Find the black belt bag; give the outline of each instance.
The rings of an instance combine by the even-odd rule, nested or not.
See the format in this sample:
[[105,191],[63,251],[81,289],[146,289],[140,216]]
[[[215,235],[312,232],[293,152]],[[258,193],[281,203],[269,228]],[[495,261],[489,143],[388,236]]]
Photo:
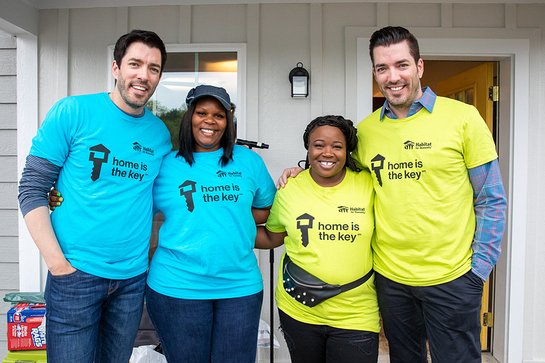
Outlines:
[[283,267],[283,285],[286,292],[296,300],[305,305],[310,307],[314,307],[324,301],[341,293],[352,289],[366,282],[372,275],[374,271],[372,268],[365,276],[346,284],[341,285],[335,284],[329,284],[309,273],[291,261],[287,253],[284,258]]

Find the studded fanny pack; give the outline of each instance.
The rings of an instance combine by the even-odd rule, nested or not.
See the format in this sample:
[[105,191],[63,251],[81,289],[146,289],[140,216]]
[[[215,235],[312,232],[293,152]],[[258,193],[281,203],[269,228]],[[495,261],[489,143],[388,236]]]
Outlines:
[[287,253],[284,257],[283,268],[283,284],[285,291],[297,301],[309,307],[313,307],[328,299],[341,293],[352,289],[366,282],[373,275],[374,271],[372,268],[365,276],[346,284],[341,285],[335,284],[329,284],[309,273],[291,261]]

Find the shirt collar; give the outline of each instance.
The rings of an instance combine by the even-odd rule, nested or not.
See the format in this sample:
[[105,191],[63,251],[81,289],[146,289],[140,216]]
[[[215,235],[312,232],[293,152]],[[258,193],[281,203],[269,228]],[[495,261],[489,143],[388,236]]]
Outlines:
[[[430,87],[424,87],[422,90],[423,94],[418,100],[414,101],[409,110],[407,117],[409,117],[415,114],[424,108],[431,113],[433,109],[436,99],[436,94],[432,91]],[[397,119],[397,117],[390,107],[387,100],[384,103],[380,113],[380,120],[382,121],[385,116],[391,119]]]

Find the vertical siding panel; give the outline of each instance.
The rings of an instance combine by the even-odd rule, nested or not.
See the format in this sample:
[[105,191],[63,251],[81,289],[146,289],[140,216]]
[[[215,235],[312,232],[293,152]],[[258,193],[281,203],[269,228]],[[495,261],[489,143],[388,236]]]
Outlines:
[[[126,33],[126,21],[124,22],[117,17],[121,10],[116,11],[106,8],[96,9],[70,9],[69,24],[69,30],[70,34],[68,44],[69,51],[66,55],[69,68],[67,82],[70,95],[100,92],[110,90],[114,84],[108,84],[111,66],[110,61],[111,52],[108,46],[113,46],[119,36]],[[93,75],[89,77],[72,75],[83,75],[86,74]],[[99,26],[96,21],[100,21]],[[121,32],[118,36],[117,31]]]
[[441,4],[430,4],[414,3],[410,4],[406,3],[389,4],[389,23],[392,24],[409,27],[439,27],[441,24]]
[[180,15],[179,16],[180,6],[139,6],[129,8],[128,21],[129,29],[142,29],[154,31],[161,37],[165,44],[176,43],[178,39],[179,32],[178,27]]
[[[247,75],[246,104],[246,116],[247,120],[259,120],[259,87],[260,83],[259,79],[260,57],[259,49],[260,45],[260,5],[248,5],[246,11],[246,33],[247,55]],[[260,122],[246,122],[246,137],[253,140],[262,140],[266,137],[260,134]]]
[[453,4],[453,27],[470,28],[472,27],[477,28],[503,28],[505,25],[505,8],[503,4]]
[[189,5],[179,6],[179,12],[178,35],[178,42],[181,44],[187,44],[191,43],[192,14],[192,7]]
[[442,5],[441,3],[441,26],[444,28],[451,28],[452,26],[452,4],[447,4],[443,3]]

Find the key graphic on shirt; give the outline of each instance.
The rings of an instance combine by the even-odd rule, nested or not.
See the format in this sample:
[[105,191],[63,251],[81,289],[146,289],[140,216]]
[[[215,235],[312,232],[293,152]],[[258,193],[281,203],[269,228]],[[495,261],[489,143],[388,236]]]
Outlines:
[[384,163],[385,157],[379,154],[378,154],[372,159],[371,160],[371,168],[375,174],[378,182],[381,187],[382,185],[382,181],[380,172],[384,167]]
[[306,213],[296,218],[297,222],[297,229],[299,229],[301,233],[302,244],[305,248],[309,243],[309,241],[308,230],[312,228],[313,226],[314,217]]
[[91,180],[96,181],[100,176],[101,168],[102,164],[108,162],[108,156],[111,151],[102,144],[98,144],[90,148],[89,160],[93,162],[93,166],[91,176]]
[[185,198],[188,211],[191,212],[194,210],[194,204],[192,195],[196,190],[196,182],[190,180],[186,180],[185,182],[181,184],[178,188],[180,189],[180,196],[186,197]]

